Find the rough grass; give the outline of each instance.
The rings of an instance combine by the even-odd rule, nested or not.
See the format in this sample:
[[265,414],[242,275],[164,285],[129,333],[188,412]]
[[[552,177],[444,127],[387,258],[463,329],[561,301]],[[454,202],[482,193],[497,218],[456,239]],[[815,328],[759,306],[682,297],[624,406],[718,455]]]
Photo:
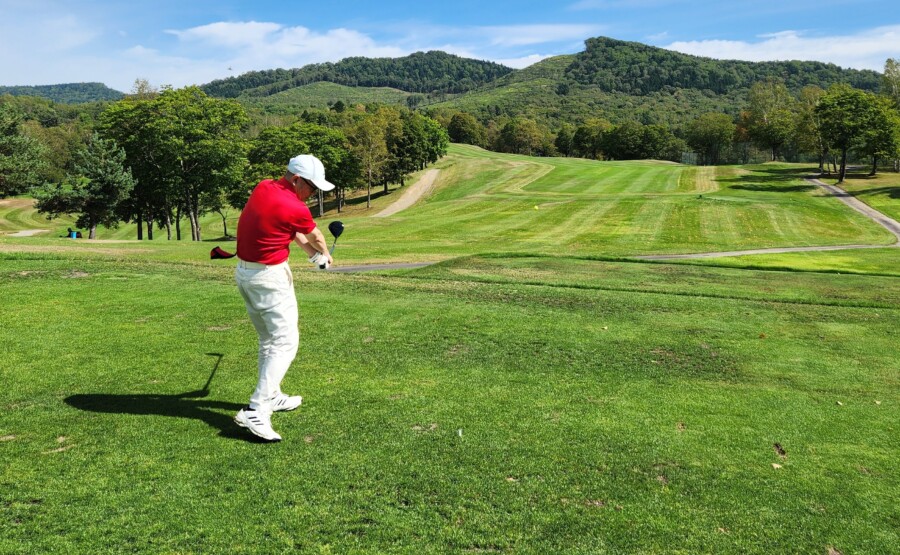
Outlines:
[[881,277],[772,279],[771,272],[548,258],[471,258],[404,275],[354,276],[296,271],[301,307],[302,349],[284,387],[306,397],[299,412],[275,415],[275,426],[287,439],[278,445],[259,445],[229,420],[250,393],[255,379],[255,338],[232,282],[230,267],[181,265],[176,261],[124,262],[97,255],[75,260],[4,257],[0,280],[6,298],[0,310],[0,339],[7,347],[0,396],[0,552],[12,553],[180,552],[522,553],[716,552],[731,553],[889,552],[897,542],[898,447],[893,440],[897,417],[897,290],[877,299],[866,295],[892,284]]
[[[896,220],[900,221],[900,174],[892,171],[881,171],[875,176],[868,176],[866,172],[848,172],[844,183],[839,186],[860,200]],[[836,184],[836,178],[829,179],[825,177],[824,181],[831,184]]]

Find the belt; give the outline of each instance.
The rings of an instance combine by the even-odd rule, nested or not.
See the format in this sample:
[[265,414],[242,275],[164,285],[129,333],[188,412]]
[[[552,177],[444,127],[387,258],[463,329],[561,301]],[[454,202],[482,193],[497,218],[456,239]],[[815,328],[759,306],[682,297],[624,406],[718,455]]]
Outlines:
[[238,261],[238,266],[243,268],[254,269],[265,269],[269,267],[281,265],[282,263],[274,265],[269,265],[241,260]]

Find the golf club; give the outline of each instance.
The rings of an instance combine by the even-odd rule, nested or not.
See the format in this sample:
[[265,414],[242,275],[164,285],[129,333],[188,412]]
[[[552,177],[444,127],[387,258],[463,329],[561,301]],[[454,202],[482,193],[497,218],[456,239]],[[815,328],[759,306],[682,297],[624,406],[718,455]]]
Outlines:
[[328,228],[330,232],[334,237],[334,241],[332,246],[329,251],[329,255],[333,253],[338,237],[342,234],[344,230],[344,224],[340,221],[334,221],[329,224]]
[[[331,233],[334,237],[334,241],[329,251],[329,255],[333,253],[338,237],[343,233],[344,227],[342,221],[334,221],[329,224],[328,228]],[[326,269],[326,264],[319,264],[319,269]]]
[[218,246],[215,246],[210,252],[210,259],[226,259],[231,258],[235,256],[235,254],[226,251],[222,249]]

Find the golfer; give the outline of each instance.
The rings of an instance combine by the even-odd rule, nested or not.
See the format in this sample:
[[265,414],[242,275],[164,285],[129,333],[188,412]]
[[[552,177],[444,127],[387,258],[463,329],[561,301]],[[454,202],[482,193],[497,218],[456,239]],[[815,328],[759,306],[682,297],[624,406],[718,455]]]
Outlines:
[[259,339],[258,368],[258,382],[247,407],[240,410],[235,417],[235,422],[257,436],[269,441],[279,441],[282,437],[271,427],[272,412],[295,410],[302,402],[301,396],[288,396],[281,391],[280,385],[297,352],[299,343],[298,312],[292,274],[287,262],[290,244],[294,242],[309,255],[309,261],[326,270],[333,262],[328,250],[325,237],[317,227],[305,201],[317,191],[331,191],[335,186],[326,180],[323,163],[314,156],[306,154],[294,157],[289,161],[285,175],[279,180],[264,180],[255,187],[239,218],[237,230],[237,255],[239,259],[235,274],[237,285]]

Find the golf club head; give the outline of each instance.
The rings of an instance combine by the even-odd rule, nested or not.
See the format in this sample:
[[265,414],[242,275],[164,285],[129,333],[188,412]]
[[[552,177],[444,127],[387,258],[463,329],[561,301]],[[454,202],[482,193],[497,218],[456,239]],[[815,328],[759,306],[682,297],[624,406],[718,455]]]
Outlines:
[[330,232],[336,239],[342,234],[344,230],[344,224],[340,221],[334,221],[329,224],[328,228]]
[[210,259],[226,259],[234,257],[236,255],[223,250],[217,246],[210,251]]

